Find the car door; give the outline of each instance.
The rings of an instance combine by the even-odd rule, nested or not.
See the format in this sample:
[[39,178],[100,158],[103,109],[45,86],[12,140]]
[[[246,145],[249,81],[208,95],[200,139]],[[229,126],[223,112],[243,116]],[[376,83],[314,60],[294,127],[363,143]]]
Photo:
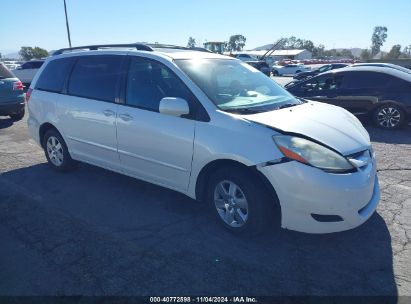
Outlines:
[[65,94],[61,96],[57,104],[60,120],[59,124],[62,128],[66,138],[70,152],[73,158],[77,159],[110,169],[119,171],[120,167],[117,149],[116,126],[116,119],[118,104],[115,103],[118,98],[119,83],[121,74],[122,64],[124,56],[118,55],[93,55],[89,56],[82,56],[77,59],[72,70]]
[[124,104],[120,105],[118,111],[117,128],[118,150],[122,168],[125,173],[154,183],[176,189],[185,190],[188,186],[191,168],[195,127],[195,121],[186,117],[176,117],[159,113],[159,104],[161,99],[165,97],[180,97],[189,101],[192,97],[191,93],[178,76],[162,63],[150,59],[134,56],[130,57],[128,74],[125,78],[126,86],[124,94]]
[[377,107],[383,98],[389,96],[388,89],[395,80],[389,75],[384,73],[371,71],[352,71],[344,73],[344,81],[342,86],[343,94],[340,99],[339,104],[356,115],[365,114]]

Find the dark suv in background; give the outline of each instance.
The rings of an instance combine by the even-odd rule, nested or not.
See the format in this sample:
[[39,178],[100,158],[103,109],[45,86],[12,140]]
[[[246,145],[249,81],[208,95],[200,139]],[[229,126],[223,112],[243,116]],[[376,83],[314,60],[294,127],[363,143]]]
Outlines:
[[377,126],[388,129],[393,129],[398,128],[406,122],[411,116],[411,74],[387,67],[357,66],[333,70],[319,75],[304,81],[299,82],[287,87],[287,90],[296,96],[327,103],[342,107],[357,115],[369,115]]

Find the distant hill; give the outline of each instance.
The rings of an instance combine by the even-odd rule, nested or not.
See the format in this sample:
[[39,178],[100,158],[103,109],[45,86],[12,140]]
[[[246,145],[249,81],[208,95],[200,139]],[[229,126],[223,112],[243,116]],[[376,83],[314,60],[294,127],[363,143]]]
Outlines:
[[[361,53],[363,49],[359,48],[348,48],[355,57],[360,57]],[[251,50],[256,51],[267,50],[271,48],[274,45],[272,44],[265,44],[267,45],[260,46],[253,49]],[[340,51],[344,49],[345,48],[338,48],[335,50]]]
[[18,51],[14,52],[10,52],[10,50],[3,50],[5,51],[0,50],[1,55],[2,53],[2,58],[19,59],[20,59],[20,54],[19,56]]
[[268,44],[258,47],[255,48],[251,50],[253,51],[256,51],[267,50],[271,48],[274,44]]
[[[364,50],[360,48],[348,48],[348,50],[350,50],[354,57],[360,57],[361,53]],[[346,48],[338,48],[335,50],[340,51],[341,51]]]

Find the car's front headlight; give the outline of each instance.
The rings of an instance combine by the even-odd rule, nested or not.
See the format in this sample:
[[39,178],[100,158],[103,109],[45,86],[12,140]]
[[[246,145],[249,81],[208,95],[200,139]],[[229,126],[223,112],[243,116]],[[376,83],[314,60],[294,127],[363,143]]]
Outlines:
[[283,135],[273,136],[273,138],[275,143],[281,152],[288,158],[309,165],[313,166],[328,172],[337,172],[335,173],[350,172],[356,168],[345,158],[339,154],[321,145],[306,139],[300,137]]

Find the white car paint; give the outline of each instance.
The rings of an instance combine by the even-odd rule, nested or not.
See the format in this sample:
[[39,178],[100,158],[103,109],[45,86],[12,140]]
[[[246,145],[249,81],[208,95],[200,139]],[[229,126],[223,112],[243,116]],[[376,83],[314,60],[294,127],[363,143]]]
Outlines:
[[[272,137],[283,132],[298,134],[319,141],[345,156],[371,147],[368,135],[356,118],[344,110],[333,106],[311,102],[290,108],[250,115],[233,114],[219,110],[206,95],[172,60],[180,58],[205,58],[228,59],[228,57],[202,52],[169,52],[119,51],[106,50],[102,51],[87,51],[87,55],[114,54],[145,57],[163,63],[177,75],[200,101],[210,117],[210,121],[195,121],[129,107],[121,104],[110,103],[41,91],[34,89],[28,104],[29,114],[28,125],[31,136],[40,144],[39,127],[46,123],[54,125],[65,140],[72,158],[166,187],[196,198],[196,185],[201,170],[208,164],[217,160],[233,160],[248,166],[254,166],[265,176],[276,192],[280,202],[283,228],[310,233],[325,233],[351,229],[363,223],[373,214],[379,199],[379,192],[375,158],[371,157],[366,166],[353,173],[341,174],[328,173],[316,168],[294,161],[281,162],[284,156],[274,143]],[[318,222],[311,217],[311,213],[339,215],[345,220],[336,223]],[[51,57],[48,61],[61,57],[80,56],[81,51]],[[46,63],[32,81],[31,89],[35,88],[36,82]]]
[[302,64],[288,64],[284,66],[276,65],[272,66],[272,72],[276,71],[278,74],[278,76],[289,75],[293,75],[297,73],[310,70],[310,68]]

